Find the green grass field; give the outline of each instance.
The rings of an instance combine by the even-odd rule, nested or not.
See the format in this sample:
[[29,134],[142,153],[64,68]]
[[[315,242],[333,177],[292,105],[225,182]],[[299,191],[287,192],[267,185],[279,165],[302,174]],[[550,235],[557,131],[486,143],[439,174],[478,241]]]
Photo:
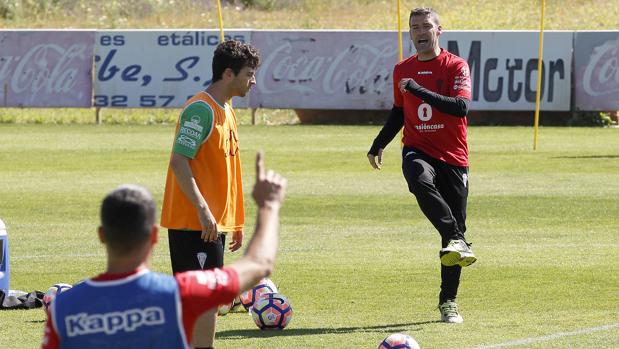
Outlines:
[[[288,329],[281,332],[259,332],[246,313],[234,312],[220,319],[216,348],[375,348],[388,333],[405,332],[414,336],[423,348],[619,348],[619,267],[616,262],[619,227],[619,135],[617,129],[589,128],[541,128],[539,150],[532,151],[532,128],[470,128],[471,163],[468,236],[480,261],[463,272],[459,301],[465,324],[457,325],[438,324],[436,307],[439,278],[439,237],[420,212],[401,175],[397,141],[387,147],[384,170],[372,172],[364,156],[378,126],[293,126],[242,126],[240,130],[246,189],[253,180],[252,163],[256,149],[265,149],[267,164],[289,178],[288,198],[282,211],[281,246],[273,279],[291,302],[296,313]],[[0,124],[0,217],[8,224],[11,249],[11,288],[27,291],[44,290],[55,282],[74,283],[105,268],[104,251],[95,238],[99,202],[108,190],[127,182],[143,184],[161,199],[173,129],[170,125],[131,126],[121,125],[40,125]],[[44,317],[42,309],[0,312],[0,348],[36,348],[41,340]],[[152,269],[170,273],[166,233],[162,234]],[[255,207],[246,201],[251,232]],[[236,254],[227,254],[227,262],[236,259]]]

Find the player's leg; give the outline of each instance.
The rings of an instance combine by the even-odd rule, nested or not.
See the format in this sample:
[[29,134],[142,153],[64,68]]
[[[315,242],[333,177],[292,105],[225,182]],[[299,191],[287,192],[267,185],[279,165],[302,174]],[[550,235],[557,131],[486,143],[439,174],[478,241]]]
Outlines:
[[198,317],[194,326],[194,333],[191,344],[195,348],[209,348],[213,347],[216,329],[217,313],[217,307],[209,310]]
[[200,231],[189,231],[169,229],[168,234],[170,257],[173,273],[183,272],[193,270],[200,270],[200,253],[204,251],[200,248],[203,243]]
[[[191,270],[203,270],[223,267],[224,259],[225,234],[221,233],[218,235],[218,239],[212,242],[205,242],[201,237],[201,231],[182,231],[170,229],[168,234],[171,260],[174,273]],[[192,345],[197,348],[208,348],[213,346],[217,315],[217,308],[213,308],[200,316],[197,320],[194,329],[194,335],[192,341]]]
[[[216,307],[206,312],[197,319],[194,329],[194,336],[192,342],[195,348],[206,348],[213,347],[215,337],[217,317],[217,309]],[[217,240],[205,243],[207,256],[206,255],[205,269],[220,268],[224,266],[224,256],[225,234],[219,232]]]
[[219,268],[223,267],[224,263],[224,252],[225,240],[226,236],[223,232],[218,234],[218,239],[212,242],[205,242],[206,255],[207,253],[204,269],[208,269]]
[[452,213],[450,208],[435,185],[435,181],[437,174],[433,164],[435,161],[431,158],[420,152],[412,148],[404,147],[402,155],[402,170],[410,192],[415,195],[419,206],[422,211],[441,235],[443,241],[448,241],[459,236],[460,232],[455,218]]
[[458,265],[452,266],[445,266],[441,264],[441,290],[439,296],[439,304],[441,304],[448,300],[456,300],[459,285],[462,267]]
[[438,190],[448,205],[457,223],[458,229],[457,235],[450,237],[448,241],[443,241],[443,248],[440,253],[443,264],[447,266],[458,265],[463,266],[467,266],[475,262],[476,258],[465,238],[466,224],[466,214],[468,195],[468,168],[454,166],[444,163],[437,163],[435,170],[437,171],[436,184]]
[[456,301],[461,274],[462,266],[469,265],[475,261],[475,257],[464,239],[464,235],[466,231],[466,213],[468,194],[468,169],[463,167],[457,167],[446,164],[437,166],[437,186],[450,208],[457,221],[459,230],[462,234],[461,239],[468,251],[460,251],[452,249],[449,245],[451,241],[443,241],[443,248],[440,253],[444,255],[450,253],[454,254],[458,264],[450,266],[441,265],[441,291],[439,295],[439,308],[441,315],[441,321],[449,323],[462,323],[463,319],[459,312],[458,306]]
[[[440,167],[440,163],[418,152],[404,148],[403,155],[403,172],[409,186],[409,190],[416,196],[419,206],[441,235],[442,247],[446,247],[449,241],[462,235],[456,219],[452,213],[451,209],[438,190],[436,185],[439,181],[436,165]],[[447,267],[441,264],[441,292],[439,296],[439,308],[441,312],[441,320],[445,322],[457,323],[463,321],[457,310],[457,304],[452,301],[456,298],[461,269],[458,265]]]
[[442,164],[437,170],[437,188],[445,200],[457,222],[458,227],[463,237],[466,231],[466,215],[469,189],[468,176],[468,168],[454,166],[447,164]]
[[463,322],[463,319],[459,312],[457,303],[455,302],[457,295],[462,267],[458,265],[450,266],[441,265],[441,288],[439,296],[439,310],[441,314],[441,321],[448,323],[459,323]]
[[168,233],[169,247],[173,273],[182,272],[192,270],[205,270],[215,268],[222,267],[224,263],[224,256],[225,234],[220,233],[217,240],[210,242],[205,242],[201,237],[201,231],[185,231],[169,229]]

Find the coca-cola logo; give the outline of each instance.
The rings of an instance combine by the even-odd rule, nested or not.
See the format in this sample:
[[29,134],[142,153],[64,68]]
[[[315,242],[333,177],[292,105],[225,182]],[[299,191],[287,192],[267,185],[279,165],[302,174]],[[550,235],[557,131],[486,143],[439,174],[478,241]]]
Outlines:
[[312,94],[343,95],[383,94],[388,90],[391,83],[391,72],[397,56],[397,46],[394,40],[386,39],[366,44],[351,45],[338,51],[333,47],[325,47],[312,38],[305,39],[288,39],[280,40],[273,49],[262,50],[270,52],[265,58],[259,71],[257,84],[260,92],[264,94],[274,94],[286,92],[293,92],[305,95]]
[[601,96],[615,93],[619,91],[619,39],[612,41],[608,41],[600,46],[595,47],[588,63],[585,69],[583,77],[583,88],[588,95],[593,96]]
[[[89,57],[86,44],[73,44],[67,48],[54,44],[39,44],[32,47],[23,55],[8,55],[0,56],[0,82],[4,88],[8,88],[7,93],[18,94],[27,94],[26,103],[31,103],[41,94],[60,94],[79,99],[88,91],[77,91],[73,90],[78,81],[80,67],[84,67],[84,61]],[[80,60],[80,64],[74,63]]]

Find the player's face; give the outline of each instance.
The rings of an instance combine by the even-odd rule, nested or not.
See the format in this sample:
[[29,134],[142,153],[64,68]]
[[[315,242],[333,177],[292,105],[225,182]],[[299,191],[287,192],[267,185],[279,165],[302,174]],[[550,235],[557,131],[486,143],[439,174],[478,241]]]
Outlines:
[[234,91],[234,95],[237,96],[244,97],[248,93],[252,86],[256,84],[255,75],[255,69],[245,66],[239,72],[234,78],[232,84]]
[[418,54],[426,54],[434,52],[439,48],[438,38],[442,31],[442,28],[437,24],[432,16],[428,15],[424,16],[412,16],[410,20],[410,36],[414,46]]

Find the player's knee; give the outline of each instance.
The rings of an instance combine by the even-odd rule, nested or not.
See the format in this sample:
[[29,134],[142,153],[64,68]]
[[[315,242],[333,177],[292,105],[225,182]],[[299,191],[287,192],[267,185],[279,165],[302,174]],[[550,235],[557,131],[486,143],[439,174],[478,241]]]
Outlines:
[[426,176],[420,175],[422,176],[416,176],[411,178],[407,178],[408,188],[410,192],[416,196],[421,195],[425,195],[435,187],[431,179]]

